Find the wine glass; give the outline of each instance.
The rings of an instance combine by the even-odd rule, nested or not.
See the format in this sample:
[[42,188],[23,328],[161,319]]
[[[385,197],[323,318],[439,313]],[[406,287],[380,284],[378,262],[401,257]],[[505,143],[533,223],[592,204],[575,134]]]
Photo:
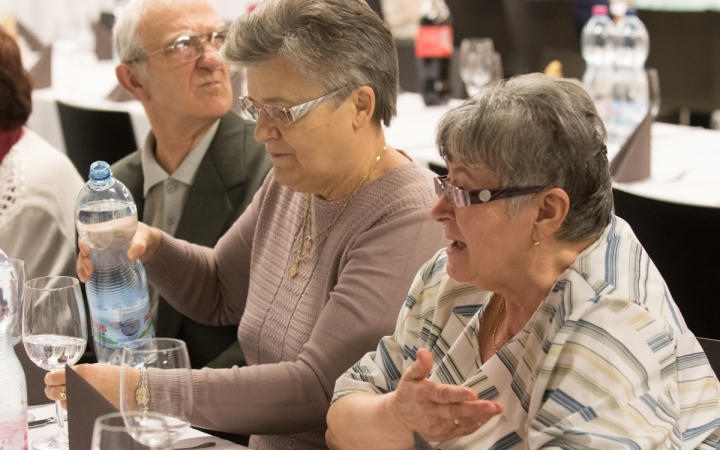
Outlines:
[[[10,259],[11,262],[17,274],[17,295],[19,302],[19,311],[22,311],[23,300],[25,281],[26,283],[28,277],[26,267],[24,261],[17,259]],[[22,324],[21,313],[13,331],[12,340],[13,346],[17,345],[22,339]]]
[[[30,360],[40,367],[49,371],[63,368],[77,362],[85,351],[87,340],[86,315],[79,282],[75,277],[51,276],[31,280],[26,282],[22,325],[24,346]],[[42,450],[47,449],[68,449],[68,438],[64,431],[63,409],[57,400],[56,407],[58,434],[33,441],[33,448]]]
[[460,65],[459,70],[461,78],[465,84],[467,91],[470,96],[477,94],[481,88],[492,81],[494,77],[493,56],[493,41],[489,38],[467,38],[462,40],[460,48]]
[[[190,361],[185,343],[181,340],[165,338],[154,338],[133,341],[125,344],[122,353],[120,389],[120,410],[124,415],[138,411],[145,412],[155,412],[163,414],[166,418],[173,442],[180,438],[189,426],[193,407],[193,393]],[[150,396],[144,407],[138,404],[138,400],[142,400],[140,393]]]
[[98,417],[94,424],[91,450],[114,450],[118,449],[129,450],[159,449],[168,450],[172,449],[170,433],[165,417],[157,413],[133,411],[124,413],[115,412]]

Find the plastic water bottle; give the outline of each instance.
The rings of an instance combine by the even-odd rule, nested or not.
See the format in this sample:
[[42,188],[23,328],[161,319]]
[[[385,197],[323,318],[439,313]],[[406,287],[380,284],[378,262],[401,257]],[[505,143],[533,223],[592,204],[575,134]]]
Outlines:
[[622,145],[647,114],[649,106],[649,91],[647,75],[644,67],[649,51],[649,38],[647,30],[633,10],[628,10],[625,17],[618,23],[614,30],[613,37],[615,61],[615,67],[613,85],[613,125],[610,140],[617,144]]
[[612,107],[613,69],[614,60],[612,39],[614,24],[608,16],[608,8],[604,5],[595,5],[592,10],[592,16],[583,28],[581,36],[581,44],[582,54],[586,62],[586,68],[583,78],[583,82],[586,90],[594,101],[599,115],[605,124],[607,129],[610,125]]
[[98,362],[109,362],[115,351],[122,348],[125,343],[138,339],[154,337],[154,330],[150,310],[146,273],[140,261],[130,262],[126,255],[137,228],[137,208],[131,194],[124,185],[113,177],[108,164],[102,161],[91,164],[89,180],[80,192],[76,204],[76,225],[80,236],[89,247],[94,270],[86,285],[94,341]]
[[0,249],[0,449],[7,450],[27,450],[27,389],[25,376],[21,365],[14,351],[12,343],[12,334],[15,324],[21,318],[20,304],[17,292],[17,276],[12,264],[4,253]]

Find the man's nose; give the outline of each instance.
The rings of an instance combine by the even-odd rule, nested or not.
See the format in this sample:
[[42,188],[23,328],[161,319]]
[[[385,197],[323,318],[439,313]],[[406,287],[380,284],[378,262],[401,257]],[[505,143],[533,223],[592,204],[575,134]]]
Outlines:
[[225,67],[225,65],[220,58],[218,50],[213,46],[211,42],[204,40],[198,48],[199,58],[198,63],[198,67],[206,68],[211,69],[215,69]]

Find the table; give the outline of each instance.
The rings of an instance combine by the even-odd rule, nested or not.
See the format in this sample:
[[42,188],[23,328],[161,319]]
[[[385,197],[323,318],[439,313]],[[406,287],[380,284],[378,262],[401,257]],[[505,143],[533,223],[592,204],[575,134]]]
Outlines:
[[[688,205],[716,208],[720,207],[720,131],[671,124],[655,123],[652,129],[652,146],[651,177],[646,180],[630,183],[612,183],[615,188],[632,194],[663,201]],[[389,144],[405,151],[415,160],[423,164],[433,163],[445,167],[445,161],[440,157],[435,145],[436,126],[443,114],[453,107],[463,103],[456,99],[443,106],[426,107],[418,94],[403,93],[398,97],[398,116],[385,131],[386,139]],[[611,160],[620,148],[609,146],[608,156]]]
[[[207,434],[194,429],[190,428],[179,441],[175,443],[175,447],[190,447],[211,441],[216,443],[215,449],[219,450],[232,449],[246,449],[248,448]],[[45,405],[33,406],[28,407],[28,412],[34,415],[36,420],[47,418],[55,416],[55,403]],[[36,428],[30,429],[28,435],[29,445],[32,445],[33,440],[55,433],[57,430],[57,424],[53,423],[48,425]],[[65,432],[68,433],[67,422],[65,424]]]

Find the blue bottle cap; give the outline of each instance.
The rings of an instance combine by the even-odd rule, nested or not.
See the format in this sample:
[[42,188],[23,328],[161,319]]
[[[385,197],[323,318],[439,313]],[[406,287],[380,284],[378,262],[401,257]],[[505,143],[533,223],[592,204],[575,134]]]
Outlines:
[[90,167],[89,178],[91,182],[100,184],[106,182],[112,177],[112,173],[110,167],[108,163],[104,161],[95,161]]

